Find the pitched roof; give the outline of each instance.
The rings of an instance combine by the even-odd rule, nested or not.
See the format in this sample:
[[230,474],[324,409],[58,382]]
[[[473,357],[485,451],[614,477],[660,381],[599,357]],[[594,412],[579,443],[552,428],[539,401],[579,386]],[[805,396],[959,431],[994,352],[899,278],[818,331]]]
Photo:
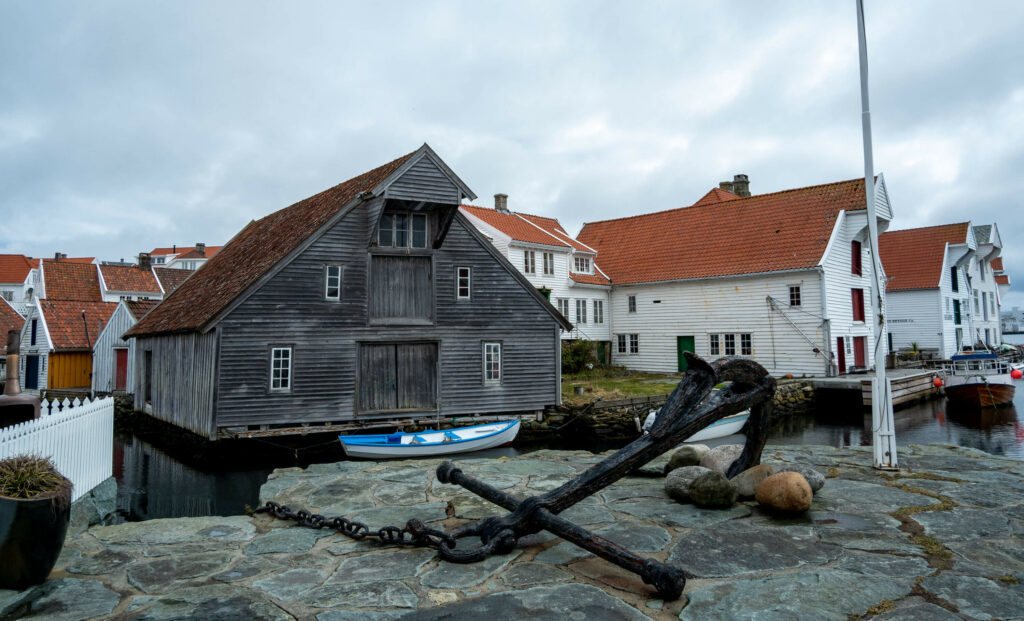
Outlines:
[[583,284],[607,285],[611,286],[611,282],[609,279],[598,272],[592,275],[574,273],[570,272],[570,278],[575,282]]
[[517,241],[560,247],[571,247],[570,243],[544,231],[517,214],[499,212],[495,209],[461,204],[460,209],[464,212],[486,223]]
[[[195,250],[195,245],[184,244],[171,247],[164,247],[154,248],[149,254],[152,256],[179,255],[190,251]],[[207,258],[211,257],[223,247],[221,246],[206,246],[205,250]]]
[[0,297],[0,354],[6,354],[7,338],[8,331],[13,330],[21,330],[24,324],[25,318],[14,309],[4,298]]
[[596,254],[595,250],[568,235],[557,219],[527,214],[516,214],[542,229],[560,241],[569,245],[577,251]]
[[194,270],[189,270],[173,268],[154,267],[153,271],[163,288],[166,296],[175,290],[190,276],[196,271]]
[[946,244],[963,244],[967,241],[969,222],[887,232],[879,236],[879,246],[880,258],[885,272],[889,279],[886,289],[892,291],[939,288],[942,272],[942,268],[945,257]]
[[999,285],[1010,285],[1010,280],[1008,275],[995,275],[995,282]]
[[[117,307],[117,303],[109,302],[93,302],[73,300],[62,300],[44,299],[38,301],[43,314],[51,340],[51,346],[56,350],[84,350],[90,348]],[[82,316],[83,310],[86,316],[84,322]],[[88,325],[88,336],[85,332]]]
[[989,243],[991,237],[992,225],[979,225],[973,227],[976,239],[979,244]]
[[597,250],[602,270],[617,284],[653,282],[760,273],[812,268],[821,261],[840,211],[865,209],[864,181],[860,178],[851,180],[709,203],[619,219],[585,224],[577,239]]
[[693,204],[696,205],[700,205],[711,204],[733,200],[741,197],[733,193],[720,188],[713,188],[700,199]]
[[147,334],[185,332],[199,330],[348,204],[364,192],[371,190],[386,179],[412,156],[413,152],[273,213],[248,225],[149,314],[125,335],[132,336]]
[[1004,269],[1002,259],[1001,257],[997,257],[991,261],[991,268],[995,271],[1003,271]]
[[45,258],[42,262],[42,270],[44,281],[46,298],[56,300],[76,300],[100,302],[102,298],[100,290],[97,267],[90,263],[75,262],[63,259],[59,261]]
[[150,300],[126,300],[124,303],[132,315],[138,321],[159,304],[160,300]]
[[23,284],[30,270],[34,267],[31,259],[23,255],[11,254],[2,254],[0,257],[0,283],[17,284]]
[[175,259],[206,259],[211,258],[223,247],[219,246],[214,246],[210,247],[206,247],[203,251],[200,251],[194,247],[183,253],[175,257]]
[[100,265],[99,268],[102,274],[107,290],[112,291],[160,293],[160,286],[151,270],[143,270],[135,266],[107,265]]

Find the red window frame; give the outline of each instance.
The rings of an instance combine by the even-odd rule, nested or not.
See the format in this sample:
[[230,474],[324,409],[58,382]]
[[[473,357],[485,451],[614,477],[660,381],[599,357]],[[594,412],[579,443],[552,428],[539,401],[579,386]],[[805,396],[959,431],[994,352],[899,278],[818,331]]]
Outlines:
[[862,275],[862,246],[860,241],[851,241],[851,273],[857,275]]
[[864,302],[864,289],[851,289],[852,303],[853,321],[865,321]]

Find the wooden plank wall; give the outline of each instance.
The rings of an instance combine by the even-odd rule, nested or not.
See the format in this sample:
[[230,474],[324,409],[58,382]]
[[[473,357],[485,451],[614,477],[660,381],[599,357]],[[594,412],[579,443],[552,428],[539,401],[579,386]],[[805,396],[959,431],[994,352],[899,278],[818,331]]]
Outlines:
[[[136,405],[156,418],[189,430],[197,434],[211,439],[215,438],[214,415],[214,382],[217,348],[217,335],[214,330],[206,334],[191,333],[137,338],[133,390],[136,397]],[[153,394],[150,403],[145,404],[144,384],[146,379],[145,364],[147,350],[152,352],[153,369],[151,373]]]
[[460,200],[459,190],[448,178],[428,157],[424,157],[414,164],[404,175],[389,186],[386,191],[387,198],[391,198],[454,204],[458,204]]
[[137,322],[124,305],[119,305],[112,315],[106,327],[97,339],[93,349],[92,389],[97,392],[113,392],[115,385],[114,368],[117,348],[128,348],[128,365],[126,383],[126,391],[132,391],[134,354],[134,339],[127,343],[119,337]]
[[49,365],[47,385],[47,389],[89,388],[90,384],[90,373],[92,369],[92,357],[91,352],[68,352],[62,353],[54,352],[49,355]]

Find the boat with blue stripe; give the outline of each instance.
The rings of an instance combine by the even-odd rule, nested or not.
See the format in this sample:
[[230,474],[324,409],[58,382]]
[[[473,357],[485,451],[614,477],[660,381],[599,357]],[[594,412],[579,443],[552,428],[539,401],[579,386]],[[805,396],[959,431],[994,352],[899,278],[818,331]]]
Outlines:
[[436,456],[470,452],[499,446],[512,442],[520,431],[520,420],[512,420],[480,425],[454,428],[445,430],[434,430],[415,433],[402,433],[359,435],[340,435],[339,439],[347,456],[352,457],[379,459],[389,459]]

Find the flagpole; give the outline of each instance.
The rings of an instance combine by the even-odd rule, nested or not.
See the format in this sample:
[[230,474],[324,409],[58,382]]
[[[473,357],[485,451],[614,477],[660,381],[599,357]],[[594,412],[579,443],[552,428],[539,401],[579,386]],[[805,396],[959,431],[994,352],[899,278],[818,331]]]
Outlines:
[[868,68],[863,0],[856,0],[858,27],[858,33],[865,177],[865,189],[870,248],[872,257],[872,270],[873,284],[872,309],[876,320],[874,356],[875,375],[872,385],[872,424],[874,456],[874,467],[881,469],[894,469],[898,468],[891,395],[891,386],[886,377],[885,362],[887,347],[884,300],[885,282],[882,277],[880,254],[878,248],[878,229],[876,213],[870,109],[868,91]]

